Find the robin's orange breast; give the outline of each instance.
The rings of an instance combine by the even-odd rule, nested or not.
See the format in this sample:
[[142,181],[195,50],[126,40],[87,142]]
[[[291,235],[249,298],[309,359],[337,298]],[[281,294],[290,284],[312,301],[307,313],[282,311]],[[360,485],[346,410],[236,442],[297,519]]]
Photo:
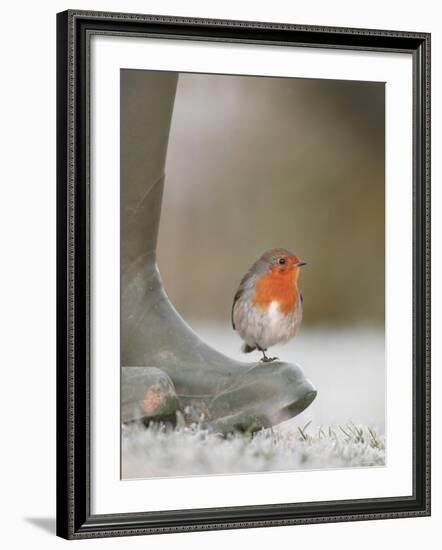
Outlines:
[[275,270],[271,270],[267,273],[258,279],[255,285],[255,293],[252,299],[252,303],[262,309],[267,309],[273,301],[277,301],[281,312],[288,315],[295,307],[297,296],[296,274],[295,269],[288,269],[283,271]]

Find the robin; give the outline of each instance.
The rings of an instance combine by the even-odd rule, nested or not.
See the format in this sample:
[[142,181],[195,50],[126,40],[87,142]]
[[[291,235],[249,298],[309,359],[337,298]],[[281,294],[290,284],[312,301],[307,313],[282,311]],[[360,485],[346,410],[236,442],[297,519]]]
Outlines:
[[300,268],[307,264],[288,250],[281,248],[274,248],[266,251],[251,267],[241,281],[238,289],[234,297],[231,316],[233,329],[237,330],[244,342],[242,349],[243,353],[249,353],[257,349],[263,353],[262,362],[273,362],[278,357],[267,357],[266,352],[269,347],[279,343],[287,342],[295,336],[302,320],[303,300],[301,292],[297,285]]

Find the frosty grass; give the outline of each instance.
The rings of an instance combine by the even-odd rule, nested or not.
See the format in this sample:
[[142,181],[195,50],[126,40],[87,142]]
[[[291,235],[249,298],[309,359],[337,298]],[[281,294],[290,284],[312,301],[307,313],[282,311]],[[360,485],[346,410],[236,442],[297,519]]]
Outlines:
[[344,426],[322,427],[312,427],[310,423],[287,431],[277,428],[263,430],[253,435],[237,433],[225,436],[211,432],[197,423],[190,426],[174,428],[159,424],[151,425],[147,428],[137,423],[123,427],[122,438],[122,478],[137,478],[219,474],[330,468],[364,467],[385,466],[385,439],[369,427],[356,426],[351,423]]

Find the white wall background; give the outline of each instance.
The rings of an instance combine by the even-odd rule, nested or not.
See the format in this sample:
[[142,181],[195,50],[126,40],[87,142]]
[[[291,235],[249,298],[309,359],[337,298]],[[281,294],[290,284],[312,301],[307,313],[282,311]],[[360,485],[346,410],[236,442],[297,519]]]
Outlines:
[[441,357],[442,305],[441,294],[442,264],[442,207],[441,175],[442,125],[441,108],[442,86],[442,19],[437,0],[389,2],[375,0],[363,4],[348,0],[298,2],[253,0],[206,2],[202,0],[160,0],[55,1],[34,3],[24,0],[15,7],[10,3],[2,8],[0,110],[1,148],[2,152],[0,217],[1,261],[0,305],[2,329],[1,427],[2,445],[0,474],[1,540],[4,548],[57,548],[69,543],[54,537],[55,497],[55,76],[55,13],[70,8],[151,13],[175,15],[285,22],[289,23],[376,28],[431,32],[433,61],[433,412],[433,516],[429,518],[171,535],[74,542],[87,547],[138,548],[154,545],[158,548],[217,548],[250,546],[256,548],[283,547],[359,549],[394,546],[406,550],[415,548],[442,536],[442,493],[440,465],[442,461]]

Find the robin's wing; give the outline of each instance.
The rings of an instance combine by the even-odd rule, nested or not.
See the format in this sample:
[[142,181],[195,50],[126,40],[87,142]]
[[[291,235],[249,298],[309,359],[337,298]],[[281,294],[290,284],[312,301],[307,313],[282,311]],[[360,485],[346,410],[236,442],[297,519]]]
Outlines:
[[236,330],[236,327],[234,321],[234,308],[237,301],[240,297],[242,294],[241,288],[239,288],[236,293],[234,297],[234,298],[231,310],[231,321],[233,329]]
[[246,293],[250,292],[254,287],[255,281],[257,276],[249,270],[246,274],[241,281],[238,289],[234,297],[234,298],[231,310],[231,320],[234,331],[236,328],[234,321],[234,310],[236,302]]

